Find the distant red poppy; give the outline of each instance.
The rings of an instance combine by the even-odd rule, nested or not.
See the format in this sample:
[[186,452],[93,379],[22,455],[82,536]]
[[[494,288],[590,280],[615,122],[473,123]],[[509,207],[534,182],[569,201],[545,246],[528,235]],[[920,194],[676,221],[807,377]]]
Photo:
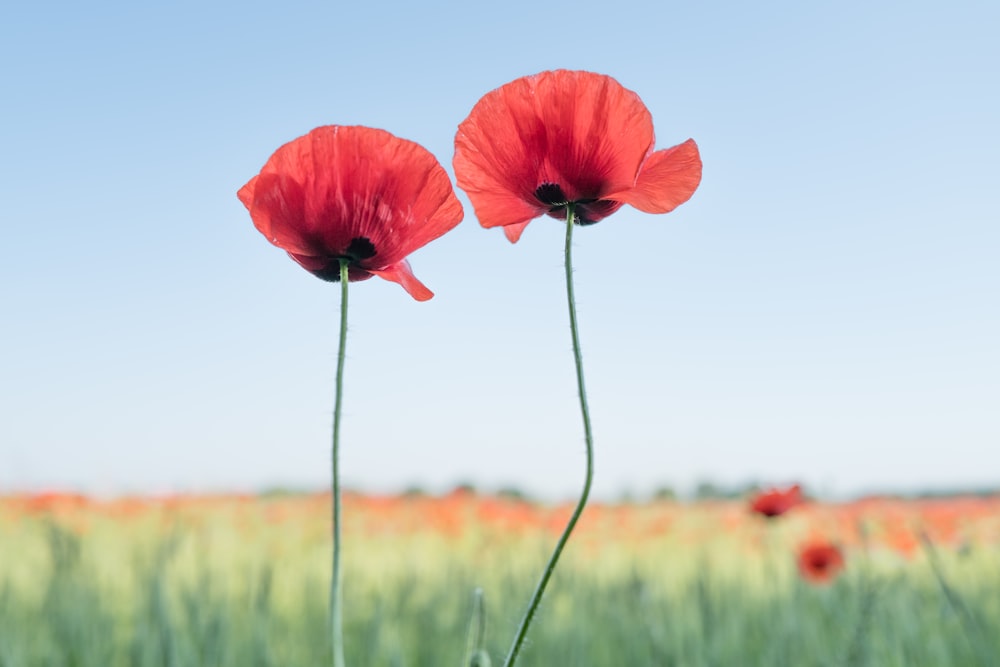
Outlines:
[[762,515],[768,518],[773,518],[781,515],[803,502],[800,485],[796,484],[786,490],[772,489],[759,493],[752,498],[750,504],[751,511]]
[[844,567],[844,557],[839,547],[824,541],[816,541],[808,544],[801,548],[798,557],[798,567],[803,578],[813,583],[827,583],[833,580]]
[[278,148],[259,173],[238,191],[238,198],[248,209],[255,226],[271,243],[285,250],[302,267],[324,280],[339,281],[341,259],[349,258],[349,281],[365,280],[374,275],[400,284],[415,299],[424,301],[434,294],[414,277],[405,256],[454,228],[463,218],[463,210],[453,191],[449,177],[431,153],[419,145],[381,130],[357,126],[322,126]]
[[694,140],[655,153],[652,117],[639,97],[608,76],[588,72],[558,70],[517,79],[483,96],[459,127],[453,164],[458,185],[468,194],[482,227],[502,226],[509,241],[516,242],[529,221],[544,214],[565,219],[567,204],[573,204],[577,224],[592,224],[608,216],[627,203],[647,213],[667,213],[690,198],[701,181],[702,163]]

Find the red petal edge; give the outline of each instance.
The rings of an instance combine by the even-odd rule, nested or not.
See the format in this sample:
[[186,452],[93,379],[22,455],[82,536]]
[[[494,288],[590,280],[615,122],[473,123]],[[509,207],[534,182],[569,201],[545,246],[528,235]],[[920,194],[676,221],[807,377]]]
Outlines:
[[503,230],[506,237],[511,243],[516,243],[527,226],[529,222],[524,222],[522,223],[511,224],[503,226]]
[[627,203],[644,212],[658,214],[669,212],[690,199],[700,183],[702,175],[702,163],[697,145],[692,138],[678,146],[654,152],[643,165],[638,176],[636,184],[632,189],[609,197]]
[[389,281],[394,282],[402,286],[412,297],[418,301],[427,301],[433,297],[434,293],[430,290],[414,276],[408,262],[405,259],[395,264],[380,270],[370,270],[371,273]]

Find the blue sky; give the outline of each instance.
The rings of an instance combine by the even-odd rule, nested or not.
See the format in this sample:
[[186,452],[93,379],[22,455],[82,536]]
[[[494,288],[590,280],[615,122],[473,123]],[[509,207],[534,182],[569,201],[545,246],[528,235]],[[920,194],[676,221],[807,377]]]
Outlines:
[[[1000,142],[996,3],[687,3],[513,2],[499,4],[429,3],[26,3],[4,10],[0,28],[1,127],[0,366],[0,489],[77,488],[104,493],[326,484],[339,290],[304,272],[256,232],[235,194],[278,146],[322,124],[364,124],[421,142],[451,171],[454,132],[481,95],[517,77],[559,67],[608,73],[641,96],[654,118],[658,149],[695,137],[705,162],[703,184],[691,201],[665,217],[625,209],[575,235],[577,297],[597,452],[596,493],[608,497],[667,484],[684,489],[705,478],[721,483],[801,481],[823,493],[997,484],[1000,480],[1000,232],[996,198]],[[562,226],[550,218],[531,223],[518,245],[479,227],[463,193],[467,219],[454,231],[410,257],[416,275],[437,293],[433,301],[417,304],[397,286],[378,280],[352,284],[342,459],[345,483],[374,491],[472,481],[488,489],[511,484],[550,497],[571,496],[582,482],[583,450],[562,281]]]

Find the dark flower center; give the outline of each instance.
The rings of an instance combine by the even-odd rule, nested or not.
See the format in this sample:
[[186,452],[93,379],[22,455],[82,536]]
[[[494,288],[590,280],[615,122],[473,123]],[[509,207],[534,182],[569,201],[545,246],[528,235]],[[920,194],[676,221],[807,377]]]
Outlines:
[[368,259],[376,255],[375,245],[367,237],[355,237],[349,244],[345,254],[353,261]]
[[[329,282],[340,282],[340,259],[347,259],[350,267],[355,267],[362,261],[373,257],[377,254],[374,244],[367,237],[356,237],[350,241],[347,248],[342,256],[330,258],[322,269],[312,272],[318,277]],[[366,274],[362,269],[361,274]]]
[[560,185],[553,183],[543,183],[536,188],[534,195],[540,202],[549,206],[562,207],[569,203],[565,195],[562,190]]
[[554,217],[561,217],[565,220],[565,208],[572,203],[574,207],[574,223],[581,225],[588,225],[598,221],[614,212],[621,206],[620,202],[590,198],[582,199],[570,202],[559,184],[546,182],[537,187],[534,194],[537,200],[549,207],[548,214]]

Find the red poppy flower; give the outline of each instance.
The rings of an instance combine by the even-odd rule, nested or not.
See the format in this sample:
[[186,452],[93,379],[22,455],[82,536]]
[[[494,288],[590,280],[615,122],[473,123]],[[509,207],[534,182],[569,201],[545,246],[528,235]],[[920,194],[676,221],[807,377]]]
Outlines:
[[813,542],[801,547],[798,558],[798,567],[803,578],[813,583],[827,583],[833,580],[844,567],[844,557],[840,549],[834,545],[826,542]]
[[760,493],[753,497],[750,504],[751,511],[769,518],[773,518],[781,515],[803,502],[800,486],[796,484],[786,490],[772,489]]
[[567,204],[573,204],[577,224],[591,224],[608,216],[627,203],[647,213],[667,213],[690,198],[701,181],[702,165],[694,140],[655,153],[652,117],[639,97],[608,76],[587,72],[558,70],[517,79],[483,96],[459,127],[453,164],[458,185],[468,194],[482,227],[502,226],[508,239],[516,243],[527,223],[545,213],[565,220]]
[[455,227],[463,217],[462,208],[454,193],[448,175],[431,153],[416,143],[401,139],[383,130],[354,126],[323,126],[278,148],[259,173],[238,191],[239,200],[247,207],[256,228],[273,244],[285,250],[302,267],[324,280],[339,281],[341,259],[349,259],[349,281],[365,280],[375,275],[400,284],[415,299],[424,301],[434,294],[414,277],[405,256]]

